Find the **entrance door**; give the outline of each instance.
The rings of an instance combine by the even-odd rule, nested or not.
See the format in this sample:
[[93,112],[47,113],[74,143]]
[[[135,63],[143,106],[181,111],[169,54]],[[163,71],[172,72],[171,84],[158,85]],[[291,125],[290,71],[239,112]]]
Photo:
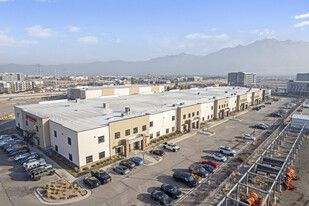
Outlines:
[[137,150],[139,149],[139,142],[135,142],[134,145],[134,149]]
[[192,128],[195,129],[195,123],[193,121],[192,126]]

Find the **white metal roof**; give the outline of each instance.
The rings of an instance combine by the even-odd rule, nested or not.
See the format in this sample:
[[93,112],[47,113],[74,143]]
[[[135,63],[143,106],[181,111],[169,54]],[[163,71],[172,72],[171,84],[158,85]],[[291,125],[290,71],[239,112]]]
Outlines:
[[[178,107],[183,107],[200,103],[210,102],[214,101],[213,97],[220,99],[228,97],[234,97],[234,94],[239,95],[248,93],[249,88],[235,87],[209,87],[190,90],[183,90],[172,92],[167,92],[147,94],[131,95],[106,98],[97,98],[81,100],[78,104],[74,101],[54,102],[47,104],[42,104],[22,105],[17,107],[22,109],[36,116],[43,118],[47,118],[75,131],[82,131],[107,126],[111,122],[122,120],[128,118],[140,116],[147,114],[153,114],[165,111],[174,110]],[[131,114],[126,116],[120,116],[125,111],[125,107],[131,107]],[[108,109],[103,108],[103,103],[110,104]],[[251,92],[260,90],[258,89],[251,89]],[[177,104],[176,108],[173,104]],[[185,103],[181,106],[180,103]]]

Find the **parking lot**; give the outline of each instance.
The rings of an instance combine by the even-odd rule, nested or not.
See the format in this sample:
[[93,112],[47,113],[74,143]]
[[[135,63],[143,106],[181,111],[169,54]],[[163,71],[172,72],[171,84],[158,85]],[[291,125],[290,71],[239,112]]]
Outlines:
[[[154,165],[150,166],[145,165],[139,166],[126,175],[121,175],[111,172],[112,182],[92,190],[92,196],[79,202],[73,203],[70,205],[155,205],[156,203],[151,199],[150,194],[153,190],[158,189],[164,183],[174,185],[180,188],[184,193],[188,193],[192,189],[181,183],[175,182],[171,175],[177,171],[181,171],[188,172],[188,167],[194,163],[209,159],[211,154],[217,151],[220,145],[228,146],[238,151],[245,145],[234,141],[235,137],[239,137],[246,133],[253,133],[255,130],[255,135],[259,140],[259,135],[266,130],[256,130],[249,127],[260,122],[271,124],[277,119],[273,117],[267,117],[268,114],[279,109],[285,103],[290,100],[282,98],[279,102],[269,105],[259,111],[249,110],[249,112],[238,117],[234,120],[230,120],[210,129],[216,135],[206,135],[198,133],[194,134],[189,138],[177,143],[181,150],[175,153],[165,149],[166,154],[160,162]],[[33,188],[53,180],[56,176],[48,176],[37,182],[32,181],[27,176],[22,167],[17,162],[8,162],[5,152],[1,150],[0,155],[0,197],[2,201],[0,205],[42,205],[36,198],[33,193]],[[227,165],[210,178],[211,185],[215,185],[224,180],[230,166]],[[198,189],[178,204],[185,205],[193,204],[198,194]],[[236,165],[240,163],[233,158],[229,164]],[[209,193],[216,188],[207,186]]]

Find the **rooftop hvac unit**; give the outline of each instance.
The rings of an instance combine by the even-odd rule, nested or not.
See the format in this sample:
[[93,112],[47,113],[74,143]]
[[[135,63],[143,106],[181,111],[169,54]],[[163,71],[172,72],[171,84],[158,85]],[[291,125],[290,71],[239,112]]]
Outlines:
[[172,104],[173,107],[177,106],[175,105],[177,104]]
[[184,105],[186,103],[182,102],[181,101],[180,105]]
[[213,96],[213,100],[214,99],[217,97]]
[[105,103],[103,103],[103,108],[107,109],[108,107],[109,109],[109,104]]
[[129,107],[125,107],[125,114],[127,115],[131,114],[131,108]]

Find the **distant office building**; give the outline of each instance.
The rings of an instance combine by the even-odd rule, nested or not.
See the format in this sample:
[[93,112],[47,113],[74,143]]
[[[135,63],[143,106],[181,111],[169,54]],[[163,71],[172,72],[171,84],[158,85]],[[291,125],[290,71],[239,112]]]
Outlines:
[[238,72],[230,72],[232,73],[228,73],[228,84],[231,86],[251,86],[256,84],[256,73]]
[[309,95],[309,81],[298,81],[290,80],[287,84],[287,93],[294,95],[298,95],[307,96]]
[[309,73],[298,73],[297,76],[296,81],[309,81]]
[[24,81],[24,74],[22,73],[4,73],[0,74],[0,81],[8,82],[23,81]]
[[203,81],[203,77],[195,76],[194,77],[190,77],[189,76],[188,81],[195,81],[193,82],[199,81]]

